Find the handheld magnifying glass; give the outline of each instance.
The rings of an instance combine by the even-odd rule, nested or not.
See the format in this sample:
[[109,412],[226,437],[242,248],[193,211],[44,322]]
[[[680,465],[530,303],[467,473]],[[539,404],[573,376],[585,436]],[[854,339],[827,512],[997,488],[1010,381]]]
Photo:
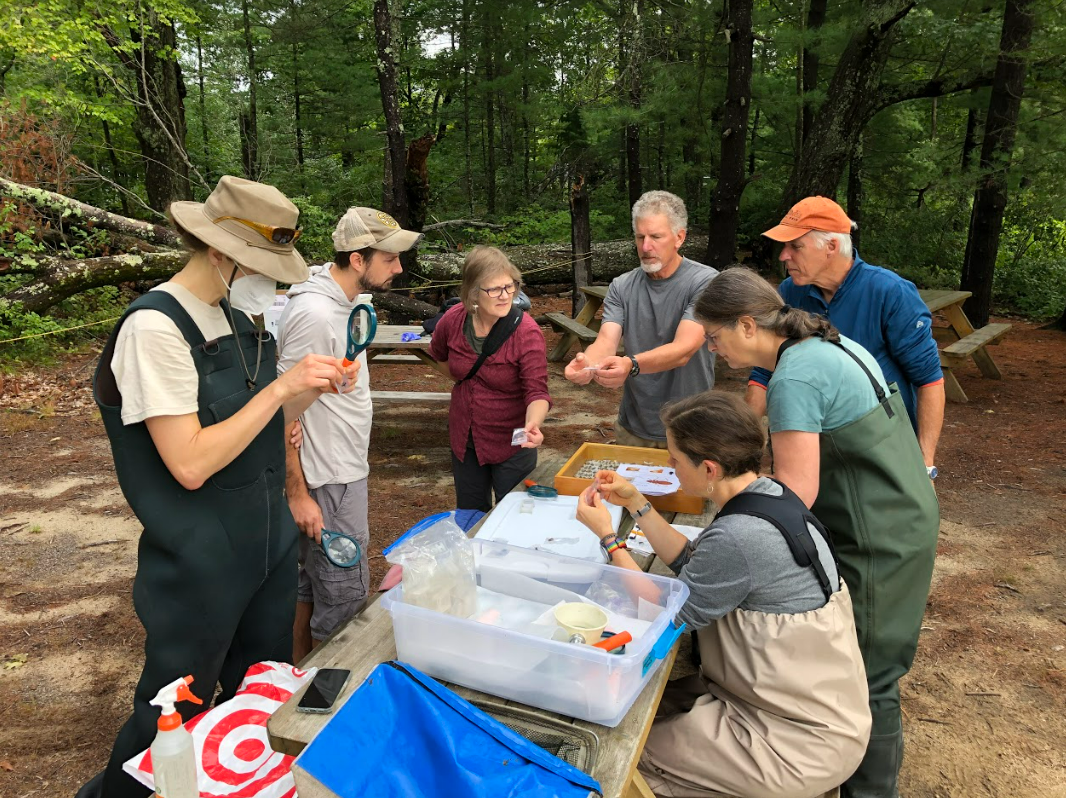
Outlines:
[[[347,345],[343,364],[345,368],[353,364],[358,354],[364,351],[374,339],[377,328],[377,319],[376,314],[372,306],[368,304],[358,304],[352,311],[349,317],[347,328]],[[334,391],[338,393],[348,387],[347,379],[334,387]]]
[[345,534],[322,529],[321,544],[326,557],[336,566],[346,568],[358,565],[362,557],[362,550],[358,541],[354,538]]

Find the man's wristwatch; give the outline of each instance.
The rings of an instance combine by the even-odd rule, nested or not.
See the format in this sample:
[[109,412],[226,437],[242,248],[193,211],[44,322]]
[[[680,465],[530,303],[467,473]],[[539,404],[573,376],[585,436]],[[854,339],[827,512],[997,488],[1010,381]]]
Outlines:
[[635,356],[629,356],[632,364],[631,368],[629,372],[629,377],[634,377],[640,374],[640,366]]
[[631,513],[634,518],[640,518],[649,512],[652,508],[650,501],[647,501],[641,508]]
[[938,470],[936,466],[927,466],[927,473],[930,480],[935,480],[938,475]]
[[625,541],[620,539],[614,534],[610,534],[601,539],[600,543],[601,547],[606,554],[609,563],[614,552],[623,549],[627,548]]

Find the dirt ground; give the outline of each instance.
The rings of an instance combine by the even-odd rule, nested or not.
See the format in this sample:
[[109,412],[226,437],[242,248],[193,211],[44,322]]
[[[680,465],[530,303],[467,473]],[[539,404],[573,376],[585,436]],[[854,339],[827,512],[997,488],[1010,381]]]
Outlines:
[[[1019,322],[994,353],[1005,379],[985,380],[971,364],[958,375],[972,402],[949,405],[938,459],[941,475],[937,482],[943,518],[936,571],[915,668],[902,683],[907,745],[901,793],[907,798],[1066,797],[1066,579],[1066,335]],[[54,368],[6,376],[0,386],[0,756],[0,797],[67,796],[104,765],[117,729],[127,716],[142,658],[143,632],[132,610],[130,595],[140,528],[116,485],[110,450],[88,386],[97,354],[87,350]],[[421,517],[453,506],[445,408],[401,405],[377,409],[371,443],[372,571],[379,578],[386,569],[379,551]],[[602,388],[576,388],[562,379],[562,364],[550,364],[550,385],[555,401],[546,428],[545,450],[568,455],[582,440],[609,441],[618,396]],[[374,386],[381,389],[446,390],[443,378],[420,366],[379,364],[370,368]],[[534,312],[569,308],[567,298],[534,297]],[[718,382],[723,390],[743,391],[744,375],[725,371]],[[549,348],[557,337],[546,329]]]

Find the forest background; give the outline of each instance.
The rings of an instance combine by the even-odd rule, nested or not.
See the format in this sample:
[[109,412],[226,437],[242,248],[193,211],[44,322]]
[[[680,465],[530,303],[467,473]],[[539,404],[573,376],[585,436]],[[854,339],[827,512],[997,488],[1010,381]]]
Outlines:
[[[329,259],[334,221],[351,205],[379,206],[428,237],[406,277],[406,289],[434,303],[456,273],[440,267],[475,241],[510,247],[568,242],[568,256],[539,270],[582,284],[612,276],[610,257],[591,244],[630,237],[629,206],[642,191],[662,187],[686,199],[692,232],[704,233],[686,254],[721,268],[742,257],[770,272],[775,254],[760,236],[798,198],[817,193],[836,197],[859,224],[856,239],[864,260],[894,269],[924,287],[961,287],[975,293],[965,309],[978,325],[994,310],[1066,322],[1066,9],[1060,0],[806,0],[794,4],[767,0],[554,0],[542,2],[511,0],[117,0],[104,4],[74,0],[0,1],[0,339],[0,360],[10,365],[103,332],[131,296],[181,265],[163,213],[172,200],[204,198],[223,173],[274,183],[301,207],[301,249],[310,260]],[[537,282],[536,260],[519,264]]]

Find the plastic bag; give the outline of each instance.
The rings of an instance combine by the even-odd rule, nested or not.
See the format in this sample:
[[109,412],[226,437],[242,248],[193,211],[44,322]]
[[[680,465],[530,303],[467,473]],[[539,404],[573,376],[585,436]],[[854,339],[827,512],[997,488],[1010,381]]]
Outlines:
[[404,603],[464,618],[473,614],[477,608],[475,560],[472,543],[457,524],[452,512],[430,516],[417,524],[383,552],[388,562],[402,566],[403,599]]
[[[234,697],[194,717],[184,724],[193,737],[197,763],[197,784],[201,796],[213,798],[294,798],[296,790],[290,767],[294,757],[273,751],[269,743],[266,724],[271,714],[315,674],[316,667],[304,671],[284,663],[264,661],[250,667]],[[155,788],[150,751],[145,751],[124,763],[123,770],[150,789]]]

